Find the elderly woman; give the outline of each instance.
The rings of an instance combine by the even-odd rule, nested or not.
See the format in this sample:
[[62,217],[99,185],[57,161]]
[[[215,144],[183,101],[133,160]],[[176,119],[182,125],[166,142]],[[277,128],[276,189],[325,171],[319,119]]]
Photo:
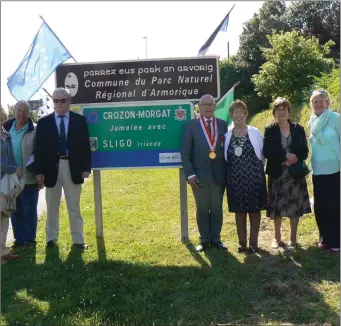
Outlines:
[[[1,105],[0,110],[0,117],[1,139],[1,164],[0,168],[1,172],[1,190],[6,175],[17,173],[18,175],[22,175],[22,169],[17,166],[13,153],[11,137],[10,136],[3,127],[4,122],[7,120],[8,116],[7,111],[3,105]],[[7,263],[7,260],[20,258],[19,256],[10,254],[8,249],[6,246],[6,242],[9,224],[9,216],[5,212],[7,211],[7,207],[3,207],[4,203],[1,197],[1,214],[0,237],[1,265]],[[2,191],[0,196],[3,196]]]
[[304,214],[310,213],[311,209],[305,176],[293,176],[292,170],[290,166],[298,162],[303,163],[308,155],[308,146],[304,128],[298,124],[293,124],[290,120],[291,107],[290,103],[287,99],[279,97],[272,104],[272,113],[277,121],[265,129],[263,154],[267,160],[266,172],[268,175],[268,205],[267,216],[274,220],[275,232],[275,236],[271,244],[271,248],[276,249],[283,245],[281,237],[281,225],[283,216],[289,217],[291,230],[290,240],[286,249],[293,250],[297,248],[297,230],[299,219]]
[[312,155],[311,162],[313,174],[314,206],[315,216],[320,235],[320,240],[319,247],[327,249],[332,252],[340,252],[340,115],[330,110],[330,98],[328,93],[323,90],[315,90],[310,99],[310,103],[313,111],[309,122],[310,130],[310,143],[312,151]]
[[4,127],[11,136],[14,154],[15,159],[18,165],[23,171],[23,175],[25,186],[23,191],[17,199],[16,206],[16,212],[11,215],[11,219],[15,241],[13,245],[15,247],[33,248],[35,244],[38,217],[37,216],[37,207],[39,190],[34,173],[30,172],[26,169],[27,164],[33,153],[35,134],[35,127],[33,121],[30,116],[30,104],[26,101],[19,101],[14,108],[14,113],[15,117],[4,124]]
[[263,137],[257,128],[246,125],[246,119],[248,115],[247,107],[244,102],[237,100],[230,105],[230,115],[234,125],[225,135],[225,157],[227,164],[227,196],[229,211],[235,213],[235,218],[240,246],[237,251],[241,253],[247,251],[247,224],[246,215],[249,214],[250,226],[249,252],[254,253],[258,250],[258,238],[261,216],[261,210],[265,209],[267,196],[266,191],[266,184],[262,152],[263,148]]

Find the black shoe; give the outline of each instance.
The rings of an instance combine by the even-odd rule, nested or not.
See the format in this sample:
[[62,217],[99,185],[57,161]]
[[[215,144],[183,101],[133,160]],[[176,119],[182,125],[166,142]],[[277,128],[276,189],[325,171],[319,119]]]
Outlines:
[[19,248],[24,246],[24,242],[18,241],[14,241],[14,242],[11,247],[12,248]]
[[248,248],[240,246],[239,248],[238,246],[238,253],[244,253],[248,250],[246,249]]
[[227,250],[227,246],[225,246],[225,244],[223,242],[219,241],[220,242],[216,242],[211,245],[215,247],[218,249],[223,250]]
[[82,244],[73,244],[72,247],[75,248],[83,250],[87,250],[88,249],[88,245],[84,243]]
[[47,242],[46,247],[49,248],[55,248],[57,245],[55,241],[53,240],[51,240]]
[[209,244],[198,244],[200,245],[196,246],[196,248],[195,248],[197,252],[202,252],[208,249],[209,248]]
[[250,248],[248,250],[249,253],[253,254],[258,252],[258,247],[254,247],[250,246]]

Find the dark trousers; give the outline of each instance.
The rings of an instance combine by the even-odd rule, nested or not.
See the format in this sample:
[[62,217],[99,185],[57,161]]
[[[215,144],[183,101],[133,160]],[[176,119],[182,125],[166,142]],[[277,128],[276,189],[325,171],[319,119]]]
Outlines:
[[314,200],[314,212],[320,235],[323,239],[323,243],[328,245],[329,248],[340,248],[340,172],[328,175],[313,175],[312,180],[313,180]]
[[197,223],[200,235],[200,242],[203,244],[215,243],[220,242],[220,235],[222,227],[223,219],[223,212],[222,208],[224,191],[225,191],[225,186],[220,185],[213,181],[210,185],[199,185],[199,187],[193,191],[196,203],[197,210],[196,215]]
[[38,216],[37,212],[37,208],[39,192],[37,184],[30,184],[25,186],[22,192],[19,196],[16,201],[16,212],[11,215],[11,221],[13,229],[14,237],[15,241],[19,243],[30,242],[35,242],[36,236]]

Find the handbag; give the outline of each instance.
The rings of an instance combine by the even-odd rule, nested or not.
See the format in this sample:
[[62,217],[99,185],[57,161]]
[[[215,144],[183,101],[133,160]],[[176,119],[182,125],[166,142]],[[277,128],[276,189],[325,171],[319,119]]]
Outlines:
[[[295,178],[303,178],[309,174],[310,172],[310,171],[305,161],[306,160],[301,160],[293,164],[288,167],[288,171],[291,176]],[[291,139],[291,144],[294,137],[297,125],[296,123],[294,131],[293,136]]]
[[310,173],[310,171],[306,164],[307,163],[303,160],[301,160],[296,163],[289,166],[288,171],[291,176],[295,178],[302,178],[306,176]]

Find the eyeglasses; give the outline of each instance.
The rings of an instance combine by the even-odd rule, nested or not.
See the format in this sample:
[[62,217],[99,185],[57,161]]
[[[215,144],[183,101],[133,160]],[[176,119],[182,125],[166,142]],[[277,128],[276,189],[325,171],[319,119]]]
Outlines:
[[276,110],[274,111],[279,112],[285,111],[288,109],[285,107],[279,107],[274,109]]
[[53,99],[53,102],[57,104],[58,103],[62,103],[63,104],[67,102],[69,100],[67,99],[63,98],[65,99]]

